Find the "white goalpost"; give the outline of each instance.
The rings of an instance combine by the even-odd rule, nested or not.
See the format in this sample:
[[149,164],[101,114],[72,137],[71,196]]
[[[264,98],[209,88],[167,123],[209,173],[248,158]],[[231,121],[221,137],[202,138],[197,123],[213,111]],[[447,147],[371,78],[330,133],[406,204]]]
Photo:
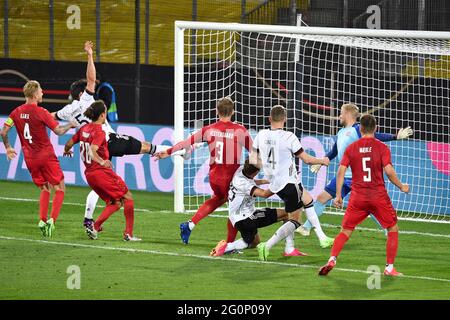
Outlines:
[[[284,105],[288,112],[287,129],[295,133],[309,153],[322,157],[331,149],[340,126],[338,118],[341,105],[345,103],[355,103],[363,113],[372,113],[377,119],[379,132],[396,134],[400,128],[411,126],[415,133],[410,139],[386,142],[392,151],[392,160],[400,179],[410,185],[412,191],[407,195],[403,194],[390,183],[386,183],[390,197],[401,219],[450,223],[450,32],[326,28],[295,26],[250,25],[245,24],[175,21],[175,101],[174,142],[179,142],[197,130],[216,121],[215,104],[220,97],[229,96],[235,101],[235,121],[244,125],[254,137],[258,131],[269,126],[267,115],[274,104]],[[174,158],[175,212],[195,211],[211,194],[208,181],[209,153],[206,143],[204,148],[195,149],[190,159]],[[303,184],[316,197],[337,172],[338,160],[334,159],[328,168],[322,168],[317,175],[311,173],[306,164],[299,167]],[[278,205],[277,198],[259,201],[259,205]],[[326,211],[341,214],[343,212],[329,206]]]

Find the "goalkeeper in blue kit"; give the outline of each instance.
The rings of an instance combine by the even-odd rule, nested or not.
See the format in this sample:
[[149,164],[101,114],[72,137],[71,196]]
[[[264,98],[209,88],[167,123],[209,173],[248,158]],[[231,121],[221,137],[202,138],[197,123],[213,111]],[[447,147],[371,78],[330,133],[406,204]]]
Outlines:
[[[357,121],[359,114],[359,108],[353,104],[345,104],[341,106],[340,123],[344,127],[340,129],[337,135],[337,139],[331,150],[326,155],[330,161],[337,157],[340,162],[347,147],[354,142],[361,138],[360,125]],[[336,194],[336,177],[333,177],[324,190],[318,197],[314,205],[317,216],[321,216],[323,214],[325,207],[331,199],[335,198]],[[384,142],[405,139],[411,136],[414,133],[410,127],[405,127],[407,128],[400,129],[397,135],[375,132],[375,138]],[[344,183],[342,191],[342,196],[344,199],[346,195],[350,193],[352,181],[352,174],[350,168],[347,168],[345,175]],[[310,234],[311,224],[308,220],[307,222],[295,231],[307,237]],[[314,165],[310,167],[313,173],[317,173],[320,169],[322,165]],[[371,217],[378,225],[381,229],[381,226],[372,214]]]

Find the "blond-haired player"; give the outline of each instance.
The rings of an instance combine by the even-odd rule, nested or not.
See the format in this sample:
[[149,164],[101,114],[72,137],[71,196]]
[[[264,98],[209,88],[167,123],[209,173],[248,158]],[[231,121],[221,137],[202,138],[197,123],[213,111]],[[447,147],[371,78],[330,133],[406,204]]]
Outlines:
[[[361,138],[360,124],[357,120],[359,116],[359,108],[354,104],[343,104],[341,108],[340,118],[340,122],[344,127],[339,130],[336,141],[332,149],[328,152],[326,156],[330,161],[337,157],[340,163],[347,147],[352,143]],[[330,200],[336,196],[336,175],[329,182],[322,193],[320,193],[314,206],[316,212],[319,217],[323,214],[325,206],[329,203]],[[397,135],[375,132],[375,138],[383,142],[405,139],[412,135],[413,131],[409,126],[403,129],[400,129]],[[350,193],[352,180],[352,174],[350,168],[347,169],[342,190],[343,199]],[[307,222],[302,226],[295,230],[305,236],[309,235],[311,227],[311,222]],[[322,165],[314,165],[310,168],[313,173],[317,173]],[[371,214],[371,218],[380,226],[379,222]]]

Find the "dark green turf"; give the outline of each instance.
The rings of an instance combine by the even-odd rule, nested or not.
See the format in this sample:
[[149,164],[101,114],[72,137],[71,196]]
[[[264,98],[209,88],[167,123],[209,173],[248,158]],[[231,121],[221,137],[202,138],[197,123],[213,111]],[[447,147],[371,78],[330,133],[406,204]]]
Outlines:
[[[209,251],[226,235],[226,219],[218,217],[210,217],[202,221],[193,232],[189,245],[183,245],[179,238],[179,223],[188,219],[189,215],[167,213],[173,206],[172,194],[134,192],[136,208],[148,209],[152,212],[136,212],[135,234],[143,238],[142,243],[124,243],[121,238],[124,222],[123,212],[116,213],[105,224],[105,230],[96,241],[88,240],[82,226],[84,207],[65,204],[57,224],[56,235],[48,243],[0,239],[0,299],[7,299],[450,299],[450,282],[405,278],[392,279],[381,277],[381,289],[368,290],[367,285],[368,274],[339,270],[333,270],[327,278],[317,277],[317,267],[326,262],[330,249],[319,249],[317,238],[313,235],[307,238],[297,235],[296,244],[311,256],[286,258],[281,256],[283,248],[281,244],[271,250],[270,260],[284,265],[257,263],[257,251],[248,249],[243,255],[226,256],[225,260],[208,258]],[[401,234],[398,257],[396,264],[398,270],[410,276],[450,279],[449,258],[450,238]],[[383,233],[365,231],[356,231],[339,258],[337,268],[365,271],[369,265],[378,265],[382,270],[385,260],[385,238]],[[37,228],[38,216],[38,203],[0,199],[0,236],[44,241]],[[0,181],[0,197],[32,199],[38,199],[39,190],[31,184]],[[399,221],[400,229],[405,230],[450,235],[450,225]],[[67,290],[67,268],[72,265],[80,266],[81,273],[81,290]],[[83,204],[89,189],[77,187],[67,187],[65,202]],[[341,216],[327,215],[320,219],[323,223],[336,225],[340,224]],[[267,239],[275,230],[277,225],[261,230],[262,239]],[[115,250],[106,250],[101,248],[129,248],[148,250],[144,252],[131,252]],[[324,232],[334,237],[340,230],[336,227],[326,227]],[[60,242],[103,247],[98,248],[56,244],[52,242]],[[376,228],[369,218],[362,226]],[[232,259],[250,260],[254,262],[236,261]]]

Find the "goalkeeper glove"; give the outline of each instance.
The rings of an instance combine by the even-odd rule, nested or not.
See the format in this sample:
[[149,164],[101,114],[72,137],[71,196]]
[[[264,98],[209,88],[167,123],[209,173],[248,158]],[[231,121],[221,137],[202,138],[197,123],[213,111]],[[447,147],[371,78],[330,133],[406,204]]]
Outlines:
[[311,165],[310,170],[312,173],[317,174],[320,169],[322,165],[320,164],[313,164],[315,165]]
[[409,125],[408,127],[400,129],[397,135],[397,140],[405,139],[409,137],[413,134],[413,131]]

